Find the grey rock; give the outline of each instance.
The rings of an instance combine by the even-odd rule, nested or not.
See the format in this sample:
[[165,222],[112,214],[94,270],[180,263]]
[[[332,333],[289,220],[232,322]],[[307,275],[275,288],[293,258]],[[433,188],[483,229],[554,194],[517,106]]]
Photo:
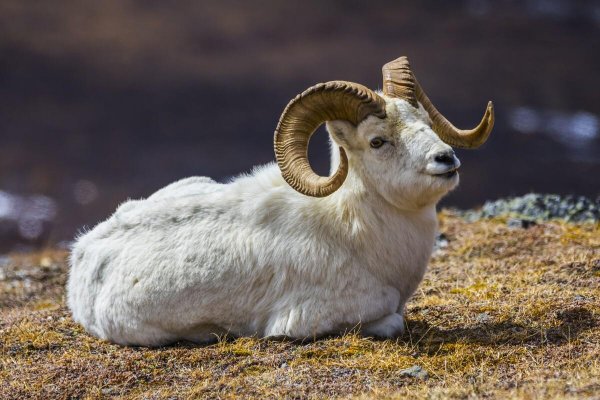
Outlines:
[[476,322],[479,323],[485,323],[490,321],[491,319],[490,315],[488,313],[484,312],[485,313],[481,313],[476,316]]
[[110,387],[106,387],[101,389],[101,393],[104,395],[111,395],[116,393],[116,391],[115,389]]
[[436,239],[434,245],[434,251],[442,249],[448,246],[449,242],[449,241],[447,237],[444,233],[439,233],[436,237]]
[[408,368],[400,371],[400,375],[404,376],[408,376],[416,378],[423,380],[427,380],[429,377],[428,372],[418,365],[414,365],[414,366]]
[[538,224],[534,221],[529,219],[519,218],[510,218],[507,222],[507,226],[511,228],[518,229],[526,229]]
[[[588,221],[595,222],[600,221],[600,196],[595,201],[585,197],[572,195],[562,196],[554,194],[543,194],[532,193],[519,197],[501,199],[494,201],[487,201],[480,210],[470,210],[459,212],[467,221],[472,222],[482,219],[503,216],[507,216],[519,219],[533,221],[542,221],[554,219],[562,219],[571,222],[581,222]],[[516,226],[518,222],[512,222]]]

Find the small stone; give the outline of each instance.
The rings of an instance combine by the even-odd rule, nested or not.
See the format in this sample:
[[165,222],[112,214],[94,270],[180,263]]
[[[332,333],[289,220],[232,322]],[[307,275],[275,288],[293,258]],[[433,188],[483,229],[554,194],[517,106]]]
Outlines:
[[400,371],[400,375],[413,377],[416,378],[423,380],[427,380],[429,376],[427,371],[422,368],[422,367],[418,365],[415,365],[411,367]]
[[490,315],[488,313],[484,312],[485,313],[481,313],[476,316],[476,322],[479,323],[485,323],[490,321],[491,319]]
[[507,221],[507,224],[509,228],[520,229],[527,229],[533,226],[537,225],[535,221],[527,219],[516,218],[512,218]]
[[18,270],[14,272],[15,277],[21,280],[26,280],[29,275],[27,271],[22,270]]
[[439,233],[436,237],[436,240],[434,246],[434,250],[440,250],[447,247],[449,243],[447,236],[443,233]]
[[46,257],[42,257],[42,258],[40,261],[40,266],[47,268],[51,266],[52,264],[52,260],[50,257],[44,256]]

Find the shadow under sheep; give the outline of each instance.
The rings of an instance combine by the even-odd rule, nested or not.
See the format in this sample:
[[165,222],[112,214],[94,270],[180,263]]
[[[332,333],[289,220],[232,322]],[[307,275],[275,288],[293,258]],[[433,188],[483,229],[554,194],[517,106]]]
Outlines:
[[[550,344],[559,345],[575,339],[582,333],[600,325],[591,311],[581,305],[564,310],[557,311],[556,318],[561,321],[558,326],[542,330],[508,320],[503,322],[480,323],[473,327],[445,329],[441,328],[422,320],[406,320],[406,332],[396,340],[410,343],[420,352],[431,354],[440,352],[443,344],[465,343],[488,346],[509,345],[526,345],[530,347],[540,347]],[[299,346],[315,344],[330,339],[340,338],[340,335],[327,335],[319,337],[300,339],[295,339],[283,336],[265,338],[264,343],[286,343]],[[234,342],[238,337],[231,335],[215,336],[214,340],[206,343],[198,343],[186,341],[179,341],[162,347],[164,348],[187,347],[191,348],[208,346],[220,342]],[[381,342],[391,339],[371,337],[372,341]],[[357,329],[350,329],[345,333],[350,334],[355,333]],[[144,347],[132,346],[138,348]]]
[[580,334],[597,326],[598,322],[591,311],[581,305],[556,312],[556,318],[561,322],[558,326],[542,330],[509,320],[501,322],[480,323],[473,327],[445,329],[440,328],[425,321],[417,320],[407,320],[408,328],[404,338],[409,334],[415,346],[426,352],[437,352],[443,343],[467,343],[488,346],[524,344],[534,348],[551,344],[561,344],[577,338]]

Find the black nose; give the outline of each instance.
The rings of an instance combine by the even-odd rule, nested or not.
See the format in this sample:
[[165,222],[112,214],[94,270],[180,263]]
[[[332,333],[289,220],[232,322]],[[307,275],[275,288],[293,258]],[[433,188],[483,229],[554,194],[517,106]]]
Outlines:
[[454,152],[452,151],[444,151],[446,152],[439,153],[434,156],[434,161],[435,161],[442,164],[450,165],[454,165],[455,163]]

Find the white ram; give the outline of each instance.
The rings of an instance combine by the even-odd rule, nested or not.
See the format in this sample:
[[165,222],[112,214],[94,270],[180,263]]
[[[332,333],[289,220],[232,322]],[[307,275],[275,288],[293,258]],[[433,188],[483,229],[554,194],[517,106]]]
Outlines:
[[[184,179],[167,186],[146,199],[123,203],[111,217],[77,239],[72,252],[67,301],[75,319],[94,335],[121,344],[155,346],[179,340],[210,341],[218,335],[311,338],[357,328],[365,335],[392,337],[403,332],[403,307],[423,277],[433,246],[437,225],[435,204],[458,183],[459,162],[448,144],[470,148],[484,143],[493,127],[493,110],[490,102],[480,126],[467,132],[456,129],[432,105],[413,76],[405,56],[385,65],[383,94],[354,83],[339,81],[316,85],[292,100],[282,115],[275,133],[275,150],[278,163],[260,167],[223,185],[203,176]],[[326,120],[332,143],[332,176],[320,177],[311,170],[306,154],[310,135]]]

